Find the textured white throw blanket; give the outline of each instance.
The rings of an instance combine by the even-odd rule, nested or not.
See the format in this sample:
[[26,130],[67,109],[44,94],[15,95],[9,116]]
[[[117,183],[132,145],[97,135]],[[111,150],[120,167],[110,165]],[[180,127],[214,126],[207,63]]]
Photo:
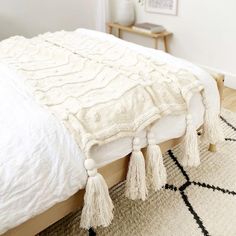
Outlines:
[[[111,42],[105,42],[94,37],[82,34],[79,39],[74,37],[75,32],[63,32],[49,33],[30,39],[26,39],[22,37],[14,37],[4,41],[0,45],[0,53],[3,61],[24,76],[26,86],[40,104],[51,112],[67,127],[86,156],[85,166],[89,176],[86,189],[85,204],[83,211],[81,224],[83,228],[95,227],[100,225],[107,226],[111,222],[113,206],[109,196],[107,187],[101,175],[97,173],[94,162],[90,157],[90,150],[95,145],[102,145],[123,137],[134,136],[139,131],[149,127],[160,118],[169,114],[186,114],[187,130],[186,128],[184,163],[196,167],[199,163],[199,156],[197,144],[197,136],[195,128],[192,124],[192,118],[188,111],[189,102],[194,93],[202,91],[205,107],[206,105],[205,126],[206,134],[210,142],[214,143],[222,138],[222,134],[218,124],[218,114],[211,113],[202,85],[196,76],[185,70],[176,71],[169,65]],[[156,190],[160,189],[165,183],[166,175],[162,160],[160,148],[156,145],[152,135],[149,131],[147,135],[148,143],[146,170],[143,156],[140,148],[138,139],[134,139],[129,171],[127,177],[127,196],[132,199],[145,199],[147,195],[147,186],[151,187]],[[146,184],[146,174],[148,178],[148,186]]]
[[49,33],[33,39],[26,39],[22,37],[15,37],[6,41],[1,48],[1,53],[9,57],[8,61],[26,78],[25,82],[30,90],[35,96],[39,102],[47,107],[62,120],[73,133],[83,151],[88,155],[92,144],[103,144],[128,135],[133,135],[138,131],[143,129],[164,115],[185,113],[187,109],[187,103],[192,95],[203,88],[197,78],[187,71],[172,72],[170,66],[146,57],[123,47],[117,46],[113,43],[104,43],[93,37],[81,35],[79,43],[74,41],[73,32],[59,32],[53,34]]

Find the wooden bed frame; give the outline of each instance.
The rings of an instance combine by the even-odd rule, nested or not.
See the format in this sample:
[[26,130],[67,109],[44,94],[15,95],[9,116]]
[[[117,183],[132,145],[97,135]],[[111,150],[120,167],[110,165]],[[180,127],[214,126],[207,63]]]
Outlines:
[[[83,205],[84,190],[80,190],[75,194],[68,199],[62,202],[57,204],[48,210],[41,214],[10,230],[1,236],[32,236],[37,234],[45,229],[54,223],[58,221],[70,213],[77,210],[81,209]],[[115,185],[124,180],[125,180],[128,167],[129,158],[126,156],[103,167],[99,171],[104,177],[109,187],[109,188]],[[224,75],[212,72],[210,72],[214,78],[216,80],[220,96],[222,101],[224,82]],[[180,142],[182,138],[174,139],[165,142],[160,145],[161,149],[163,153],[172,148]],[[214,152],[216,151],[216,146],[210,143],[209,147],[209,151]]]

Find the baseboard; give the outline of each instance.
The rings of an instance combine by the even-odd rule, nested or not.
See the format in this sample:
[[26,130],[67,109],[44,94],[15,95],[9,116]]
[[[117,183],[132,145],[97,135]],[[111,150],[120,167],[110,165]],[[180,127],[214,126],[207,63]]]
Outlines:
[[236,74],[229,73],[222,70],[221,70],[207,66],[202,65],[200,66],[209,70],[217,72],[225,75],[225,83],[224,83],[226,87],[233,88],[231,89],[236,89]]

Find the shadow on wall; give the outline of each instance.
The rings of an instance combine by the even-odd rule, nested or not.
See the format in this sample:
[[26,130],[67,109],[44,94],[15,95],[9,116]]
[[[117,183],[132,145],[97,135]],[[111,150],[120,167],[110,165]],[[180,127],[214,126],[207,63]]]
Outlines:
[[41,33],[49,31],[66,30],[73,30],[80,27],[94,29],[96,22],[95,18],[96,4],[94,4],[94,1],[82,0],[37,0],[33,1],[25,0],[8,0],[6,1],[2,1],[0,11],[0,40],[15,35],[22,35],[26,37],[31,37]]
[[27,35],[28,30],[26,25],[25,25],[20,22],[14,21],[15,20],[9,17],[0,16],[0,40],[7,38],[14,35]]

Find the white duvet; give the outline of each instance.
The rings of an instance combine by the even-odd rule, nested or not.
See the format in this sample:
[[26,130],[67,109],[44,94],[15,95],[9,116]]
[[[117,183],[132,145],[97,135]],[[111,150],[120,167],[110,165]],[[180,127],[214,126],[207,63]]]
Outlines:
[[[57,203],[66,199],[85,186],[87,177],[83,164],[84,157],[75,142],[64,127],[47,111],[38,106],[30,96],[26,93],[20,77],[4,65],[0,63],[0,234],[22,223],[28,219],[48,209]],[[216,84],[209,74],[188,62],[174,57],[161,51],[150,49],[122,41],[112,36],[97,32],[83,29],[78,29],[85,34],[91,34],[104,40],[112,40],[119,44],[125,44],[132,49],[175,65],[176,69],[183,68],[188,69],[194,74],[200,78],[204,85],[212,107],[218,111],[220,106]],[[119,140],[97,148],[93,150],[93,157],[99,167],[109,163],[130,153],[132,149],[131,144],[132,138],[124,138]],[[167,116],[158,121],[154,127],[156,138],[160,143],[170,139],[179,137],[183,135],[185,131],[185,121],[184,116]],[[204,108],[199,94],[196,94],[191,101],[190,109],[192,114],[194,114],[194,123],[199,127],[203,122]],[[143,141],[143,146],[145,146],[145,131],[140,132],[140,137]]]
[[87,176],[85,169],[83,167],[83,156],[73,139],[68,135],[67,130],[50,115],[41,108],[25,93],[20,84],[20,78],[18,78],[10,71],[2,65],[0,65],[0,134],[0,234],[9,229],[25,221],[31,217],[44,211],[55,204],[68,198],[85,185]]

